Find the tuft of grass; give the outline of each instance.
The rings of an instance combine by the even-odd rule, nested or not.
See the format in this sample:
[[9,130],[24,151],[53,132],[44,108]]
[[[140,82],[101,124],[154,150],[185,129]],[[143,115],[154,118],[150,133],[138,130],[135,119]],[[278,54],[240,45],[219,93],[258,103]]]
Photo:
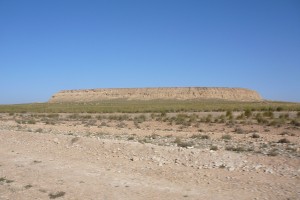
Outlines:
[[55,193],[51,193],[48,195],[50,199],[55,199],[61,197],[65,195],[65,192],[61,191]]

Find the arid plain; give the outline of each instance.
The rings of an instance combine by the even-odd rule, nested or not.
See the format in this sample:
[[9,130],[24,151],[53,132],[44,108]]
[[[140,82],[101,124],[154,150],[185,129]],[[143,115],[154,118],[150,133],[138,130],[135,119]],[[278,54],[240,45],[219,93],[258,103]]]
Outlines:
[[177,112],[147,112],[77,113],[13,112],[0,112],[0,199],[291,199],[300,199],[300,113],[297,109],[288,109],[288,107],[270,107],[266,109],[255,110],[255,109],[195,111],[175,110]]

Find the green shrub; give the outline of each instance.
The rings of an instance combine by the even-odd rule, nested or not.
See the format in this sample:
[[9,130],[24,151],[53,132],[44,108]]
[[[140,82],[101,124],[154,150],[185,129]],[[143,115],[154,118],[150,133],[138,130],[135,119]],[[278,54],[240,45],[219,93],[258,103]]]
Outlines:
[[225,140],[231,140],[232,138],[230,135],[226,134],[227,135],[223,135],[221,138]]
[[269,123],[269,126],[274,126],[279,127],[284,124],[285,124],[285,119],[275,119]]
[[300,122],[294,119],[294,120],[291,121],[291,124],[295,126],[300,126]]
[[226,111],[226,117],[228,117],[230,119],[234,118],[233,117],[232,111],[231,110],[227,110],[229,111]]
[[250,109],[246,109],[244,112],[244,115],[248,118],[250,118],[252,115],[252,111]]
[[274,116],[274,115],[273,111],[272,111],[268,110],[270,111],[265,111],[263,114],[264,118],[265,117],[273,118]]
[[140,115],[134,118],[134,122],[138,123],[142,123],[146,121],[146,116],[144,115]]

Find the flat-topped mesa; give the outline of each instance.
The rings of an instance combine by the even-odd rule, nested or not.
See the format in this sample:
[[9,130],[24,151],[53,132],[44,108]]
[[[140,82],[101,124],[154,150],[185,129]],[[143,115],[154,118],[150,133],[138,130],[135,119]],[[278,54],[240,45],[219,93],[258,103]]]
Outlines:
[[237,101],[261,101],[262,99],[259,94],[255,91],[247,89],[239,88],[231,88],[209,87],[176,87],[172,88],[126,88],[104,89],[71,90],[64,90],[59,92],[53,96],[49,101],[51,103],[63,103],[72,102],[76,103],[83,102],[95,102],[103,100],[121,99],[132,100],[142,100],[167,99],[186,100],[217,99]]

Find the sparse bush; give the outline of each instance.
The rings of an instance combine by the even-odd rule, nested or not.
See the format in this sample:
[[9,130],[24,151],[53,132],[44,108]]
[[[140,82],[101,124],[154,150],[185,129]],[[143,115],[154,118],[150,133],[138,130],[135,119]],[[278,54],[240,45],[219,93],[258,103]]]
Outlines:
[[272,156],[277,156],[279,154],[277,149],[273,149],[267,153],[269,154],[267,155]]
[[31,119],[27,121],[27,124],[36,124],[36,123],[35,119]]
[[125,128],[126,126],[127,125],[123,122],[120,123],[116,125],[118,128]]
[[135,139],[134,136],[130,136],[129,138],[128,136],[128,140],[134,140]]
[[150,117],[152,118],[150,119],[155,119],[156,115],[155,113],[151,113]]
[[67,117],[70,119],[78,119],[79,118],[79,114],[72,114]]
[[144,115],[140,115],[136,117],[135,116],[134,121],[136,123],[142,123],[146,121],[146,116]]
[[218,149],[218,147],[216,146],[212,146],[211,145],[210,150],[217,151]]
[[140,129],[140,127],[137,121],[134,121],[134,124],[137,129]]
[[15,181],[7,179],[5,178],[7,177],[1,177],[0,179],[0,183],[11,183]]
[[286,150],[292,152],[296,152],[298,150],[296,148],[292,147],[286,147]]
[[61,191],[55,193],[51,193],[48,195],[50,199],[53,199],[64,196],[65,194],[65,192]]
[[230,118],[231,120],[233,117],[233,115],[231,110],[227,110],[229,111],[226,111],[226,117]]
[[194,145],[195,144],[191,141],[187,142],[185,142],[177,143],[177,146],[187,148],[185,147],[190,147]]
[[246,134],[246,131],[241,128],[237,127],[239,128],[235,128],[234,132],[236,132],[238,134]]
[[96,119],[99,120],[107,119],[107,116],[103,115],[98,115],[97,114]]
[[106,122],[101,122],[100,126],[107,126]]
[[50,118],[59,118],[59,114],[48,114],[47,117]]
[[210,139],[210,136],[208,135],[195,134],[191,136],[191,138],[196,139]]
[[95,120],[88,120],[85,124],[86,127],[92,126],[96,126],[95,125],[97,121]]
[[221,138],[225,140],[231,140],[232,138],[230,135],[226,134],[227,135],[223,135]]
[[291,124],[295,126],[299,126],[298,127],[300,126],[300,122],[294,119],[294,120],[291,121]]
[[205,118],[205,122],[208,123],[212,122],[212,115],[210,114],[206,116],[208,117]]
[[250,109],[246,109],[244,112],[244,115],[248,118],[250,118],[252,115],[252,111]]
[[159,135],[154,133],[150,136],[151,139],[155,139],[159,138]]
[[122,121],[129,120],[129,116],[127,115],[111,115],[107,118],[110,120]]
[[289,114],[287,113],[283,114],[280,114],[279,117],[281,119],[289,119]]
[[80,137],[75,137],[71,139],[71,144],[75,143],[75,142],[79,141]]
[[41,133],[43,132],[43,129],[42,128],[38,128],[36,131],[36,132]]
[[178,147],[187,147],[192,146],[195,144],[191,141],[187,142],[182,141],[179,137],[177,137],[174,142],[175,143],[176,143]]
[[90,115],[83,115],[79,117],[82,119],[91,119],[93,117]]
[[263,114],[263,116],[271,118],[275,117],[274,116],[274,115],[273,111],[269,110],[270,111],[265,111]]
[[260,137],[257,133],[253,133],[251,137],[254,138],[260,138]]
[[266,124],[270,122],[266,119],[264,118],[263,117],[263,116],[259,113],[258,113],[255,118],[257,120],[258,124]]
[[284,138],[282,139],[281,139],[277,142],[280,143],[290,143],[290,141],[288,139]]
[[47,125],[55,125],[55,121],[51,120],[46,120],[45,123]]
[[29,188],[34,187],[30,184],[27,185],[23,187],[26,189],[31,189]]
[[185,114],[178,114],[176,117],[175,122],[177,125],[182,124],[184,124],[187,120],[188,116]]
[[285,125],[285,119],[275,119],[269,123],[269,126],[274,126],[279,127],[283,125],[284,123]]
[[162,111],[160,116],[162,117],[166,117],[167,115],[166,111]]
[[246,114],[242,113],[240,115],[236,117],[237,120],[241,120],[245,119],[245,115]]

